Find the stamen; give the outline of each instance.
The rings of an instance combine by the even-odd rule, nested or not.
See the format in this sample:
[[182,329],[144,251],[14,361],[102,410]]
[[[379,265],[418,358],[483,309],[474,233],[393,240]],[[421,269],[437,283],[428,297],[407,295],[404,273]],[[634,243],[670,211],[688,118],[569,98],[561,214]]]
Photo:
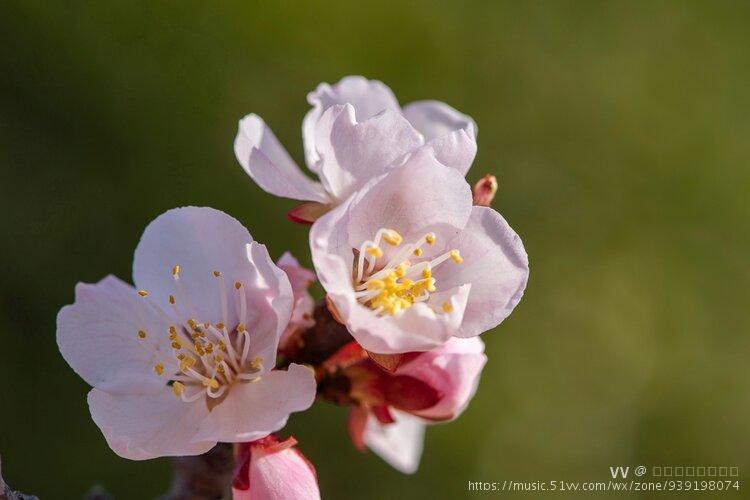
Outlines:
[[178,381],[174,381],[172,387],[173,392],[177,397],[182,396],[185,390],[185,385]]
[[429,245],[433,245],[436,241],[436,235],[433,233],[428,233],[425,237],[425,242]]
[[144,339],[147,337],[147,333],[143,330],[139,330],[138,332],[138,336],[140,339]]
[[147,297],[149,294],[150,293],[145,290],[140,290],[136,293],[142,297]]
[[180,267],[179,265],[175,265],[172,269],[172,274],[175,279],[179,279]]
[[159,363],[154,366],[154,371],[155,371],[157,375],[161,376],[164,372],[164,365],[161,363]]
[[418,257],[422,256],[423,252],[421,248],[417,247],[419,248],[415,248],[412,253],[413,253],[413,255]]
[[383,240],[385,240],[389,245],[396,246],[400,245],[404,238],[396,231],[392,229],[388,229],[382,236]]
[[442,309],[445,313],[449,313],[453,311],[453,306],[448,302],[444,302],[442,305]]
[[242,283],[238,281],[235,284],[235,288],[238,292],[238,296],[240,305],[240,311],[239,318],[240,324],[244,324],[246,320],[246,312],[247,302]]
[[454,249],[450,251],[450,257],[456,264],[460,264],[463,262],[463,258],[461,257],[459,251],[456,249]]
[[376,246],[371,246],[366,249],[366,253],[369,255],[373,257],[378,258],[383,256],[383,252],[381,248]]

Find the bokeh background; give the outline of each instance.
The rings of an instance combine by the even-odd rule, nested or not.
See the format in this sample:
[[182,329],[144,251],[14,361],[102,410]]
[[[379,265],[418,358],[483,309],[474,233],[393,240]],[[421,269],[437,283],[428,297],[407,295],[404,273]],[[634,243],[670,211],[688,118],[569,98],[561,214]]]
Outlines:
[[252,111],[263,116],[296,159],[302,163],[300,123],[307,108],[304,95],[322,81],[334,82],[349,73],[387,81],[402,102],[426,98],[442,99],[475,118],[479,126],[479,154],[468,178],[473,182],[489,171],[500,179],[495,206],[521,235],[531,259],[531,278],[523,301],[507,322],[484,335],[490,360],[474,403],[456,422],[429,428],[421,470],[414,476],[400,475],[373,455],[357,453],[346,439],[344,410],[326,405],[293,417],[289,428],[316,466],[325,498],[468,497],[467,481],[536,480],[605,480],[616,464],[738,466],[745,479],[750,468],[750,393],[748,385],[750,258],[750,3],[737,1],[611,2],[286,2],[64,2],[4,0],[0,5],[0,210],[2,225],[0,284],[0,449],[5,477],[13,487],[47,498],[79,498],[97,483],[119,498],[149,498],[167,489],[169,460],[130,462],[113,455],[89,417],[84,397],[89,388],[64,363],[55,344],[55,314],[72,299],[76,281],[94,282],[110,272],[129,280],[132,253],[147,222],[168,208],[189,204],[214,206],[238,217],[277,256],[288,248],[309,264],[305,228],[285,222],[284,214],[294,203],[262,193],[237,165],[231,149],[238,118]]

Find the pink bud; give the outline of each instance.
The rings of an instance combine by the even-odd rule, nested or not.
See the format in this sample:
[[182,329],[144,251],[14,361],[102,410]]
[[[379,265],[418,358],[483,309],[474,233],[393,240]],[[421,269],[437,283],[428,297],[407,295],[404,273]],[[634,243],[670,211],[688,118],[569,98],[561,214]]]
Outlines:
[[490,174],[487,174],[475,184],[472,190],[473,198],[473,204],[476,206],[490,206],[498,189],[498,185],[496,177]]
[[275,435],[270,435],[265,438],[249,443],[241,443],[238,455],[238,465],[233,484],[233,500],[320,500],[320,495],[315,469],[299,450],[294,447],[298,442],[292,437],[280,442]]

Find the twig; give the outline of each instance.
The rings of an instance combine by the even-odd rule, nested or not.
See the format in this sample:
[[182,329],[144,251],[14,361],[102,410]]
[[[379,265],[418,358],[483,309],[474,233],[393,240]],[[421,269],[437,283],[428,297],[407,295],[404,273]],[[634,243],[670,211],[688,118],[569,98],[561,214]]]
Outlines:
[[204,455],[184,457],[176,457],[172,459],[173,479],[169,492],[160,498],[162,500],[218,500],[230,497],[232,476],[234,465],[233,446],[227,443],[220,443]]
[[2,475],[2,465],[0,460],[0,500],[39,500],[37,496],[32,495],[28,495],[21,493],[17,491],[13,491],[4,481]]

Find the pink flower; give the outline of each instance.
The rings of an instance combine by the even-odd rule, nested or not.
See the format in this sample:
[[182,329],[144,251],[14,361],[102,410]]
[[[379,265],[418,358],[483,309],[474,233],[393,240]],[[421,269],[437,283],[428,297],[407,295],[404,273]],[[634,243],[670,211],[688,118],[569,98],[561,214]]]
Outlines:
[[294,305],[292,315],[288,325],[280,340],[280,350],[284,350],[284,344],[292,338],[296,332],[312,327],[315,323],[312,315],[314,310],[315,302],[308,289],[316,280],[315,275],[312,271],[300,265],[294,256],[289,252],[285,252],[277,262],[278,267],[282,269],[286,274],[291,284],[294,298]]
[[460,173],[439,163],[429,151],[422,150],[411,156],[405,164],[372,181],[338,207],[321,218],[313,225],[310,235],[311,250],[317,275],[340,319],[359,343],[370,352],[389,354],[429,350],[442,345],[452,337],[474,337],[500,324],[511,312],[522,297],[528,275],[528,259],[520,239],[499,213],[488,207],[473,207],[471,189]]
[[157,457],[202,454],[219,442],[239,442],[261,438],[283,427],[290,413],[307,409],[315,398],[316,384],[311,370],[301,365],[291,365],[287,371],[273,370],[279,338],[288,323],[293,307],[292,289],[284,272],[273,264],[265,247],[254,241],[245,228],[232,217],[211,208],[190,207],[171,210],[155,219],[146,229],[135,252],[133,272],[136,289],[111,275],[96,284],[77,284],[75,304],[64,307],[58,315],[57,342],[66,362],[93,388],[87,395],[91,414],[112,449],[122,457],[139,460]]
[[232,491],[234,500],[313,500],[320,499],[320,495],[315,468],[294,446],[298,443],[292,436],[281,443],[273,434],[260,440],[240,445],[238,460],[238,467]]
[[[483,342],[477,337],[466,339],[452,339],[434,351],[409,354],[392,375],[376,368],[371,372],[374,379],[358,376],[358,371],[354,366],[344,369],[344,374],[353,374],[351,396],[360,403],[350,411],[349,432],[354,443],[360,448],[368,447],[397,469],[408,474],[417,470],[422,450],[425,424],[454,420],[462,413],[477,390],[481,373],[486,361]],[[430,393],[438,396],[431,398]]]
[[324,83],[307,96],[312,108],[305,117],[302,129],[307,165],[321,180],[313,181],[302,172],[260,117],[252,113],[241,120],[234,146],[239,163],[261,188],[274,195],[308,202],[290,212],[290,219],[309,223],[341,202],[371,179],[400,164],[407,155],[418,149],[428,149],[443,163],[466,175],[476,153],[476,126],[472,119],[443,103],[435,101],[418,101],[401,108],[391,90],[380,81],[370,81],[358,76],[349,76],[332,86]]

